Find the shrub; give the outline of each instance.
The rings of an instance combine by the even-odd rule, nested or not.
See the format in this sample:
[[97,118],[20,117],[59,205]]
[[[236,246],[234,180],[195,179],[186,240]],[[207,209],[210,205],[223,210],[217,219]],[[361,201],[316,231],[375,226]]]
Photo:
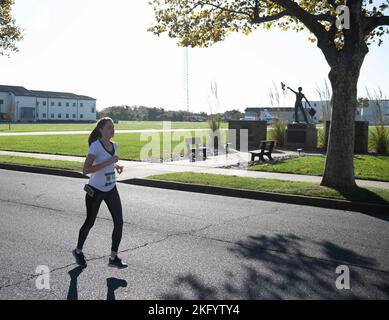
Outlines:
[[389,127],[385,127],[384,125],[376,125],[371,129],[370,134],[370,144],[377,154],[380,154],[385,155],[389,153]]
[[278,119],[274,121],[272,125],[272,129],[270,132],[270,136],[271,140],[275,140],[278,147],[280,147],[284,146],[285,140],[286,126],[286,122],[283,120]]

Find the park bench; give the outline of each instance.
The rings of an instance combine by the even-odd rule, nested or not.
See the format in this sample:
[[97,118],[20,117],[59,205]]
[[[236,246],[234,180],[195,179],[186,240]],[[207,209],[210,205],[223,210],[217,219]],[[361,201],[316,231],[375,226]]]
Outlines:
[[191,162],[195,161],[200,150],[202,152],[202,156],[204,161],[206,160],[208,147],[201,143],[201,139],[197,137],[197,138],[194,137],[192,138],[185,139],[188,152],[188,155]]
[[273,151],[275,145],[275,141],[261,141],[260,143],[259,150],[255,150],[251,151],[250,150],[251,158],[252,163],[255,159],[255,157],[259,157],[260,160],[265,161],[264,156],[266,156],[270,159],[268,160],[273,160],[273,159],[271,155]]

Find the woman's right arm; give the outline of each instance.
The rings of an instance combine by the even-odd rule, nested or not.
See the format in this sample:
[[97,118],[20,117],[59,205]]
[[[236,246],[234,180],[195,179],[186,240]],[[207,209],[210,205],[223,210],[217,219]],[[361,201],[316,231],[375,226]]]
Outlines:
[[298,93],[291,88],[289,87],[286,87],[294,93],[296,94]]
[[93,167],[93,163],[96,157],[94,155],[90,154],[89,153],[84,163],[83,172],[84,176],[85,175],[96,172],[114,163],[118,162],[118,157],[116,156],[112,157],[111,159],[94,166]]

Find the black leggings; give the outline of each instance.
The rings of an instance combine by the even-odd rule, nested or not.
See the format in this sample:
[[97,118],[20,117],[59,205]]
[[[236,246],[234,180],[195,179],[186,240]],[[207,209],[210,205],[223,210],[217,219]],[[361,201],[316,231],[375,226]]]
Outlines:
[[79,235],[77,247],[78,249],[82,250],[83,246],[90,231],[94,224],[101,204],[103,200],[104,200],[111,214],[113,220],[114,226],[112,237],[112,244],[111,251],[118,252],[119,245],[122,237],[123,221],[121,200],[118,192],[116,186],[109,192],[103,192],[97,189],[92,187],[95,191],[93,198],[86,194],[86,199],[85,197],[87,212],[87,216],[86,220],[80,230]]

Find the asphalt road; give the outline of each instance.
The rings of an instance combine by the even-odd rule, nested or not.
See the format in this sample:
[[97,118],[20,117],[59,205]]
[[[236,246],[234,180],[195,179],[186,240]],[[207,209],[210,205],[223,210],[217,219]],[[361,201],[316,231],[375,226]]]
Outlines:
[[[0,170],[0,299],[355,299],[389,299],[389,217],[376,217],[357,213],[293,205],[132,186],[123,184],[118,185],[124,209],[125,224],[120,256],[130,265],[126,270],[111,269],[107,266],[112,228],[112,222],[106,206],[102,205],[97,221],[84,247],[89,266],[82,272],[74,263],[71,250],[75,247],[79,229],[85,219],[85,212],[83,187],[85,180]],[[339,290],[336,286],[336,279],[348,273],[336,274],[336,267],[346,265],[350,273],[350,289]],[[37,289],[41,279],[36,271],[38,266],[48,266],[50,289]],[[347,285],[343,277],[337,281]]]

